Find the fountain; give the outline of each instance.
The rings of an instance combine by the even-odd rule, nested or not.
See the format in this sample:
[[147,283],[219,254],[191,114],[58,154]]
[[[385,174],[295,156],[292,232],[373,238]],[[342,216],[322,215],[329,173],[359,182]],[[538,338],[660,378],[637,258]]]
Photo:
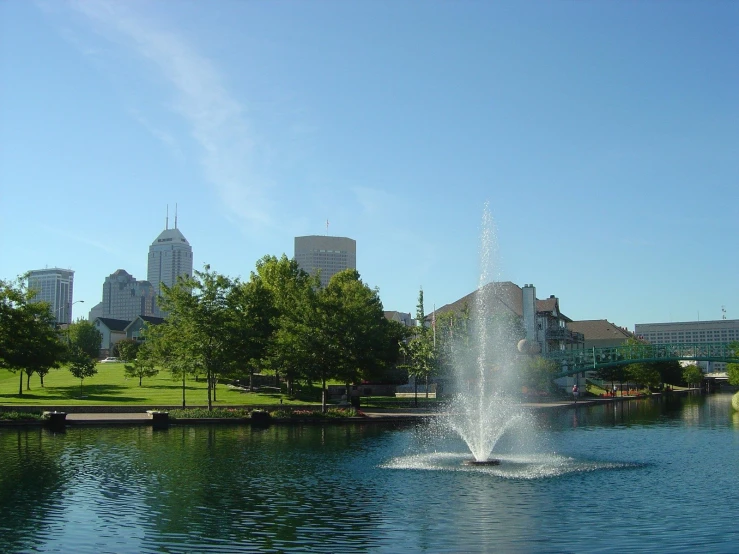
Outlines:
[[454,371],[454,395],[444,423],[463,439],[473,456],[472,460],[464,461],[468,465],[498,465],[500,460],[492,457],[493,450],[503,435],[515,427],[520,427],[525,423],[524,414],[519,401],[513,393],[518,391],[516,361],[518,357],[515,347],[517,343],[511,320],[503,315],[503,285],[495,280],[495,256],[496,241],[494,224],[486,202],[484,210],[481,239],[481,268],[477,291],[471,307],[467,334],[452,344],[451,354]]

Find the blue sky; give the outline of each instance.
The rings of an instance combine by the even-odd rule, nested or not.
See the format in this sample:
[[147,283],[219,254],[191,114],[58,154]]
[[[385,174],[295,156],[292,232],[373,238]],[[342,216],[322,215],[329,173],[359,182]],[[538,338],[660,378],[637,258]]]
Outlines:
[[178,205],[179,227],[193,246],[196,269],[207,263],[220,273],[246,278],[264,254],[292,256],[294,236],[327,233],[357,239],[357,266],[365,283],[378,288],[385,308],[413,312],[422,285],[428,310],[459,299],[477,286],[483,205],[488,201],[497,230],[497,278],[537,286],[537,297],[558,296],[562,312],[573,319],[606,319],[632,330],[635,323],[720,319],[724,305],[728,319],[739,319],[739,264],[735,249],[739,230],[739,3],[727,1],[486,2],[482,1],[178,1],[140,2],[7,0],[0,3],[0,278],[10,279],[32,268],[59,267],[75,269],[76,317],[101,300],[103,279],[119,267],[145,280],[148,246],[164,227],[166,207]]

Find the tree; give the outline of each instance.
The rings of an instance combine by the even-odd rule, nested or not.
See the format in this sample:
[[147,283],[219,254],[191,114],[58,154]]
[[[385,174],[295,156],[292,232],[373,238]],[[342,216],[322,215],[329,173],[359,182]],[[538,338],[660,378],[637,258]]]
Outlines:
[[554,392],[558,388],[554,382],[559,372],[559,365],[555,362],[538,355],[536,356],[527,356],[522,369],[521,385],[526,387],[535,391],[542,392]]
[[734,385],[739,385],[739,364],[735,363],[731,363],[726,365],[728,380],[729,384]]
[[682,381],[690,386],[694,384],[698,384],[702,382],[704,375],[702,370],[699,366],[695,364],[691,364],[683,367],[682,374]]
[[306,327],[306,320],[316,301],[316,292],[320,287],[320,282],[317,276],[311,276],[300,268],[296,260],[289,259],[284,255],[279,259],[273,256],[265,256],[256,263],[256,273],[265,287],[270,291],[272,300],[273,334],[267,346],[263,365],[273,371],[278,383],[280,374],[285,378],[288,394],[293,394],[295,380],[306,376],[304,369],[311,361],[305,359],[301,334],[309,331]]
[[59,342],[54,323],[54,315],[50,312],[48,302],[33,303],[35,291],[28,291],[20,278],[13,282],[0,280],[0,367],[20,373],[19,395],[23,395],[23,371],[29,376],[34,372],[39,372],[42,378],[51,367],[58,367],[64,357],[65,349]]
[[654,368],[652,364],[640,363],[626,365],[626,374],[629,379],[644,386],[651,388],[657,387],[660,382],[660,373]]
[[268,348],[276,327],[278,312],[274,304],[272,291],[264,283],[257,273],[252,273],[249,281],[245,283],[236,283],[227,297],[228,307],[231,317],[227,319],[225,332],[228,338],[229,348],[234,357],[229,362],[230,373],[237,375],[244,368],[248,368],[250,380],[250,389],[253,390],[253,376],[267,354]]
[[[729,384],[734,385],[739,385],[739,363],[729,363],[726,367]],[[739,342],[732,342],[729,346],[731,352],[734,357],[739,356]]]
[[171,364],[175,357],[174,367],[182,369],[183,381],[186,369],[200,369],[206,374],[208,407],[211,411],[217,379],[229,366],[233,355],[229,348],[231,338],[228,330],[232,314],[229,308],[228,296],[234,287],[234,282],[227,277],[210,270],[210,266],[206,265],[203,272],[195,271],[193,277],[182,278],[172,287],[162,286],[163,295],[160,300],[161,308],[169,314],[163,324],[157,326],[157,340],[166,342],[157,346],[158,350],[165,355]]
[[95,359],[89,356],[89,354],[76,345],[72,345],[70,349],[70,364],[69,368],[72,375],[80,380],[80,388],[82,389],[84,378],[91,377],[97,373],[97,364]]
[[139,386],[142,386],[142,379],[145,377],[149,378],[155,376],[159,371],[155,366],[152,359],[146,356],[141,356],[141,358],[135,358],[131,364],[125,364],[124,369],[126,377],[139,379]]
[[388,320],[384,317],[384,310],[377,289],[372,289],[362,281],[359,273],[351,268],[333,275],[326,288],[321,290],[319,296],[324,310],[326,330],[330,329],[333,339],[330,346],[334,349],[333,364],[331,376],[347,384],[347,396],[350,391],[350,385],[373,380],[387,367],[395,363],[398,356],[397,342],[393,343]]
[[130,338],[126,338],[119,341],[114,347],[114,356],[115,354],[124,362],[131,362],[136,360],[141,343],[134,339]]
[[426,395],[428,399],[428,389],[429,379],[436,368],[436,352],[434,347],[433,338],[425,324],[423,289],[419,293],[416,315],[419,324],[413,331],[413,336],[408,342],[401,345],[401,349],[409,375],[414,378],[414,403],[417,407],[418,393],[418,379],[424,379],[426,384]]
[[102,342],[102,335],[90,321],[80,320],[69,325],[67,330],[67,334],[70,344],[83,352],[90,358],[96,361],[100,356],[100,350]]

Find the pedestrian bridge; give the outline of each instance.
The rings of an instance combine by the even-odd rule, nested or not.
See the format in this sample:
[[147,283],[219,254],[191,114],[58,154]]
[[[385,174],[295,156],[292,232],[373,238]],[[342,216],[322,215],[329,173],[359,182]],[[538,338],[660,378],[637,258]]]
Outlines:
[[559,377],[569,376],[586,371],[593,371],[603,368],[638,363],[687,360],[692,361],[711,361],[733,363],[739,363],[739,352],[731,348],[729,343],[694,344],[688,343],[654,345],[646,344],[596,348],[585,350],[574,350],[558,351],[547,353],[545,357],[558,363],[561,369]]

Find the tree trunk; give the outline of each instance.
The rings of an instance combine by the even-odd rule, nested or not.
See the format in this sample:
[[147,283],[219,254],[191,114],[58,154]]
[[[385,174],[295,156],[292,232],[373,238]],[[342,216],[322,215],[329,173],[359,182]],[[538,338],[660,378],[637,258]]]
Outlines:
[[417,378],[418,377],[414,376],[414,406],[417,407],[418,407],[418,397],[417,382]]
[[249,388],[250,392],[253,392],[254,390],[253,382],[254,372],[254,368],[250,366]]
[[23,370],[19,371],[20,375],[19,386],[19,395],[22,395],[23,393]]
[[212,378],[212,382],[213,400],[215,402],[217,402],[217,388],[216,390],[217,383],[217,379],[214,375]]
[[142,380],[143,376],[141,374],[139,377],[139,385],[141,388],[142,384]]
[[211,384],[211,371],[212,370],[208,369],[207,374],[207,395],[208,411],[212,411],[212,405]]
[[39,375],[40,377],[40,383],[42,388],[44,388],[44,375],[40,373]]
[[430,375],[426,374],[425,379],[425,396],[427,401],[428,401],[429,395],[429,376]]
[[27,391],[30,390],[30,380],[31,374],[29,373],[27,373],[27,377],[26,388]]
[[325,377],[322,377],[322,413],[326,413],[327,410],[326,405],[326,398],[327,394],[326,385],[326,381]]
[[186,391],[185,387],[186,379],[186,373],[184,369],[182,371],[182,408],[184,409],[186,406]]

